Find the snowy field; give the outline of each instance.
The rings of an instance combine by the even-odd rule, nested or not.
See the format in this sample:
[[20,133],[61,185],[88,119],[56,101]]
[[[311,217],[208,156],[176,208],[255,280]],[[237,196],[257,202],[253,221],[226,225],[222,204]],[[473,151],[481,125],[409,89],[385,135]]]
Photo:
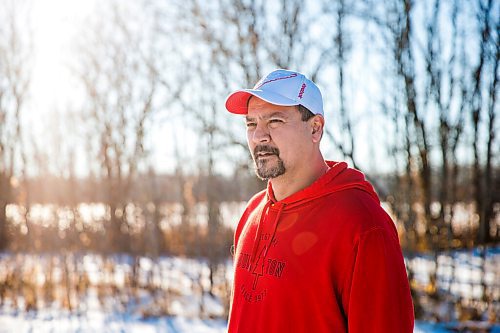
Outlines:
[[436,259],[429,255],[421,254],[412,259],[409,264],[412,268],[415,274],[414,279],[421,285],[427,285],[433,272],[436,272],[438,287],[441,291],[446,292],[455,297],[479,299],[482,297],[483,289],[483,284],[487,287],[492,299],[500,300],[500,246],[488,248],[483,260],[481,253],[478,249],[454,251],[447,253],[442,253]]
[[[144,257],[135,260],[128,256],[103,257],[96,255],[66,256],[57,255],[16,255],[4,253],[0,255],[0,282],[7,287],[13,278],[24,283],[23,287],[17,286],[18,294],[8,292],[14,290],[11,284],[0,298],[0,333],[133,333],[140,332],[217,333],[226,331],[224,303],[220,295],[227,295],[231,277],[232,266],[230,260],[216,273],[215,286],[220,294],[213,296],[209,293],[208,269],[206,261],[174,257],[164,257],[154,260]],[[421,256],[414,259],[411,264],[417,273],[416,282],[424,286],[428,283],[428,276],[431,271],[437,270],[438,288],[456,296],[467,297],[477,296],[478,285],[485,281],[496,305],[494,309],[498,309],[500,266],[500,250],[497,246],[488,253],[485,262],[479,260],[479,253],[461,251],[439,257],[437,263],[432,258]],[[438,324],[421,321],[416,322],[414,333],[483,332],[500,333],[500,324],[490,326],[485,318],[481,321],[469,324],[477,326],[475,331],[465,330],[455,318],[450,318],[451,322]],[[35,309],[29,310],[29,297]],[[71,299],[69,307],[65,299]]]
[[60,313],[41,312],[36,315],[30,314],[0,314],[0,333],[160,333],[220,333],[225,332],[227,322],[223,320],[210,320],[190,319],[182,317],[165,317],[150,319],[144,319],[117,315],[111,316],[107,316],[100,312],[91,313],[81,316],[67,315]]
[[[107,258],[96,255],[70,256],[66,257],[55,255],[18,255],[0,254],[0,333],[78,333],[187,332],[214,333],[225,332],[227,324],[224,314],[224,307],[220,297],[210,295],[208,277],[209,273],[206,261],[172,257],[166,257],[154,261],[149,258],[142,257],[135,261],[129,256],[115,256]],[[229,261],[226,265],[222,265],[214,279],[216,291],[221,289],[221,280],[226,281],[233,266]]]
[[[59,313],[40,312],[36,315],[30,314],[0,314],[0,333],[161,333],[220,333],[225,332],[227,323],[223,320],[210,320],[190,319],[179,316],[175,317],[165,317],[146,320],[132,317],[117,316],[105,316],[104,314],[96,312],[87,314],[83,316],[72,316]],[[421,322],[417,322],[415,328],[414,333],[448,333],[453,331],[447,330],[444,324],[436,324]],[[500,333],[500,326],[496,325],[489,333]]]

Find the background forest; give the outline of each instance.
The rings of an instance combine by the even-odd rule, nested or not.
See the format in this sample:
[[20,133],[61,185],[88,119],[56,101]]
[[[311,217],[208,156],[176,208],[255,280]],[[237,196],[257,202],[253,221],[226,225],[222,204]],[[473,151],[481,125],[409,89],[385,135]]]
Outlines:
[[[277,67],[299,70],[318,83],[325,100],[326,131],[321,147],[329,160],[343,160],[366,173],[397,225],[411,283],[417,319],[449,323],[480,322],[488,326],[500,320],[500,165],[499,114],[500,2],[491,0],[357,0],[220,0],[60,1],[0,0],[0,311],[34,311],[52,306],[78,312],[87,309],[86,297],[94,290],[103,309],[136,312],[145,317],[178,314],[177,302],[196,305],[191,315],[207,318],[226,318],[231,282],[231,257],[232,233],[247,200],[266,185],[255,178],[246,144],[243,120],[224,111],[225,97],[236,88],[251,87],[262,75]],[[187,284],[180,283],[174,272],[182,265]],[[193,296],[187,301],[183,297],[186,287]],[[179,265],[174,258],[183,258],[187,262]]]

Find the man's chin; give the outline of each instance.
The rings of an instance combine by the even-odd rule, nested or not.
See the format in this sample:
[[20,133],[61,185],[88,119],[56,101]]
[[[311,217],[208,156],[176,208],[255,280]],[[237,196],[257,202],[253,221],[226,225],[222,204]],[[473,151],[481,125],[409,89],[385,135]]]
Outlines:
[[[276,155],[271,155],[264,157],[260,157],[255,160],[255,168],[256,174],[259,178],[263,180],[267,180],[278,177],[284,174],[286,169],[282,160]],[[273,159],[274,156],[277,159]]]
[[273,167],[275,168],[256,168],[256,175],[262,180],[267,180],[279,177],[285,173],[285,170],[278,167]]

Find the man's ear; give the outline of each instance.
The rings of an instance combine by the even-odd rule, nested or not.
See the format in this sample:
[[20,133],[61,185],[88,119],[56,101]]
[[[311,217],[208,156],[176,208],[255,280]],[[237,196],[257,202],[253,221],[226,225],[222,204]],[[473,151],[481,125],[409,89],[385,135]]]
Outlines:
[[321,140],[323,134],[324,124],[324,118],[320,115],[315,115],[311,120],[312,138],[314,143],[319,143]]

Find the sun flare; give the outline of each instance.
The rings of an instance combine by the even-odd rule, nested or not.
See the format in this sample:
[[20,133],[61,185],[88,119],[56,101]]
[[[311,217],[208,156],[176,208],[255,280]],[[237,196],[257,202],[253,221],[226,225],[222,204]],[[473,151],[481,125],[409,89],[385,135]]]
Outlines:
[[32,21],[34,56],[32,91],[33,100],[36,106],[35,110],[43,110],[63,105],[72,99],[73,91],[71,84],[71,73],[69,68],[73,55],[72,42],[81,30],[87,16],[91,14],[94,9],[95,2],[91,0],[47,0],[45,1],[34,1],[32,9],[33,20]]

